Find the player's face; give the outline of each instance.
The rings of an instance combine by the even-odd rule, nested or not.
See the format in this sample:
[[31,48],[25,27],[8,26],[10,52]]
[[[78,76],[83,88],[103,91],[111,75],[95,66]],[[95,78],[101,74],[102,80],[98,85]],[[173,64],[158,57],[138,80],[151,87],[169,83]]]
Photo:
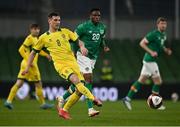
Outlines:
[[49,24],[51,28],[55,30],[59,29],[60,25],[60,16],[53,16],[53,17],[49,19]]
[[90,16],[90,19],[93,21],[91,22],[98,23],[100,20],[101,15],[100,11],[93,11]]
[[31,30],[30,31],[32,36],[37,36],[35,37],[39,36],[40,30],[40,28],[31,28]]
[[166,30],[167,26],[167,22],[165,21],[160,21],[157,25],[158,29],[163,32],[164,31]]

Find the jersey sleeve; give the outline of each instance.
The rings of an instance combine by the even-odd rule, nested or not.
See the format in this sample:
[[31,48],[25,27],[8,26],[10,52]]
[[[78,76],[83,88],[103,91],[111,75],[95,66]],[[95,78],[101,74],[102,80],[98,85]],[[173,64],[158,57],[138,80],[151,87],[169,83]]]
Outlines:
[[23,43],[24,46],[27,47],[31,46],[32,44],[32,40],[29,36],[27,37],[26,38]]
[[106,34],[106,26],[104,24],[104,33],[102,34],[102,38],[105,38]]
[[78,35],[75,33],[69,30],[68,29],[68,33],[70,40],[75,41],[78,39]]
[[102,36],[102,40],[100,45],[102,46],[100,47],[106,47],[107,46],[106,43],[105,39],[106,33],[106,26],[104,24],[104,33],[100,36]]
[[40,52],[43,47],[44,47],[45,43],[43,36],[40,36],[39,40],[38,41],[33,48],[34,51],[38,53]]
[[155,36],[154,32],[152,32],[148,33],[145,37],[146,38],[148,42],[153,42],[153,40],[154,40],[156,36]]
[[19,52],[22,57],[27,60],[29,56],[30,52],[26,46],[22,45],[21,45],[19,49]]
[[80,37],[84,34],[85,30],[84,24],[79,24],[81,25],[78,25],[75,31],[78,36]]

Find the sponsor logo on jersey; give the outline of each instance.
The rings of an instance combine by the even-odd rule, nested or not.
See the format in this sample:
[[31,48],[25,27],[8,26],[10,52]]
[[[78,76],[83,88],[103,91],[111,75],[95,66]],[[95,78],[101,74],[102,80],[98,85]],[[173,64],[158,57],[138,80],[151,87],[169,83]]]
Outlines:
[[61,34],[61,37],[64,39],[66,39],[65,34]]

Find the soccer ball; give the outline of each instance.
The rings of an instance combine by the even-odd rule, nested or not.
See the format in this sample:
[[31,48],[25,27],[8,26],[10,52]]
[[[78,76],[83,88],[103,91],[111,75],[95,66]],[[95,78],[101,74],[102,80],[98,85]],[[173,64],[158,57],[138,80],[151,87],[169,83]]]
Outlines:
[[147,102],[148,106],[153,109],[157,109],[162,105],[163,101],[161,100],[163,100],[161,96],[159,95],[152,94],[148,97]]

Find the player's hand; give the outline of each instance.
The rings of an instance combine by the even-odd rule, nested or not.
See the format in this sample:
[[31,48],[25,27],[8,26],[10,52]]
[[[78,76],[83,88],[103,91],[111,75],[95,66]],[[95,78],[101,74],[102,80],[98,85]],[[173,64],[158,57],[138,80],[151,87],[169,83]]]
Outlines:
[[52,60],[52,58],[49,54],[45,57],[50,61]]
[[153,57],[157,57],[158,56],[157,52],[153,51],[149,54]]
[[81,46],[80,49],[83,56],[86,56],[88,54],[88,50],[83,46]]
[[110,48],[106,46],[105,48],[104,46],[104,52],[109,52],[110,50]]
[[172,54],[172,50],[169,48],[167,48],[165,52],[166,52],[167,55],[171,55]]
[[25,69],[21,74],[23,75],[27,74],[29,69]]

